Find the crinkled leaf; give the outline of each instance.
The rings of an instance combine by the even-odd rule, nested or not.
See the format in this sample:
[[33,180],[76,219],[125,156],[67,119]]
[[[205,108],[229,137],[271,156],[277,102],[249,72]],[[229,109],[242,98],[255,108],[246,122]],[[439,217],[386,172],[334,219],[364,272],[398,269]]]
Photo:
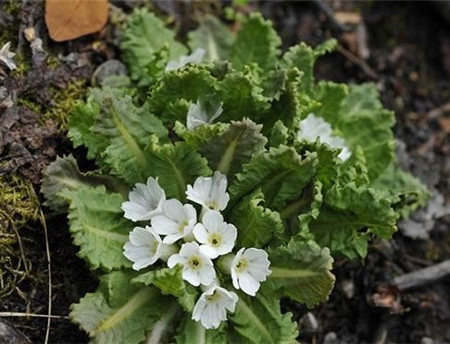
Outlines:
[[43,204],[49,207],[54,211],[59,213],[67,210],[67,201],[58,195],[62,189],[76,190],[83,187],[92,187],[105,185],[109,191],[118,192],[124,194],[128,193],[127,187],[118,180],[110,176],[91,173],[84,173],[80,172],[76,161],[72,155],[59,157],[46,168],[41,188],[41,192],[43,193],[46,200]]
[[403,170],[396,163],[393,163],[374,181],[373,185],[376,189],[383,190],[391,197],[392,197],[396,211],[404,218],[408,217],[410,213],[419,207],[425,205],[430,196],[430,193],[426,186],[418,179],[414,177],[409,173]]
[[131,97],[127,96],[120,98],[108,93],[107,89],[102,91],[93,89],[92,95],[100,94],[96,99],[103,99],[100,105],[102,109],[94,124],[90,129],[92,132],[110,140],[110,143],[103,153],[103,163],[110,167],[113,173],[123,179],[130,185],[146,180],[148,176],[148,157],[144,149],[148,142],[148,136],[155,133],[160,139],[164,140],[167,136],[167,130],[163,125],[161,121],[150,113],[147,106],[136,108],[133,103]]
[[390,237],[396,230],[396,223],[398,216],[395,211],[391,208],[391,203],[389,198],[385,198],[382,193],[366,186],[362,187],[357,187],[353,181],[344,185],[337,185],[324,195],[324,204],[321,209],[319,217],[311,222],[309,226],[311,231],[314,235],[316,241],[323,247],[329,247],[333,253],[337,253],[345,255],[350,258],[354,258],[358,255],[364,256],[366,252],[368,236],[367,231],[386,239]]
[[186,124],[187,108],[182,112],[174,112],[169,106],[175,106],[181,100],[188,102],[195,102],[200,98],[204,98],[213,93],[217,82],[210,72],[207,66],[187,65],[186,67],[166,73],[153,88],[148,101],[150,105],[152,112],[156,114],[165,124],[173,123],[177,120]]
[[134,225],[131,221],[124,219],[121,205],[124,200],[120,194],[112,193],[107,193],[104,187],[98,187],[96,188],[81,188],[74,190],[63,189],[60,194],[64,198],[68,200],[70,204],[68,217],[70,225],[70,229],[75,244],[80,247],[78,255],[88,261],[93,269],[100,267],[107,270],[117,269],[131,266],[131,262],[126,259],[123,254],[123,246],[128,240],[128,233],[133,229]]
[[208,60],[224,60],[228,59],[231,46],[234,42],[234,38],[229,29],[224,25],[215,17],[207,14],[205,17],[201,19],[199,27],[195,30],[188,33],[188,44],[192,51],[201,48],[206,49],[206,54],[205,58]]
[[314,64],[317,58],[322,55],[335,49],[337,42],[335,39],[330,39],[319,45],[314,49],[310,47],[303,42],[290,48],[283,56],[281,63],[281,67],[290,68],[297,67],[303,74],[300,89],[305,92],[311,93],[314,86]]
[[177,121],[175,124],[174,129],[175,133],[185,141],[189,145],[193,147],[198,150],[205,146],[208,142],[220,136],[229,129],[230,124],[226,123],[205,124],[195,128],[191,130],[189,130],[181,123]]
[[292,68],[287,71],[287,79],[285,85],[276,99],[273,99],[270,111],[266,111],[258,117],[258,121],[264,124],[265,130],[262,132],[267,133],[274,126],[277,121],[282,121],[285,126],[289,129],[292,135],[296,136],[299,129],[299,123],[306,115],[314,110],[319,104],[301,91],[299,86],[301,83],[301,75],[297,68]]
[[139,344],[146,338],[146,332],[150,329],[157,319],[163,316],[168,307],[168,300],[155,288],[130,286],[129,281],[132,276],[128,273],[116,271],[102,277],[99,289],[94,293],[88,293],[78,303],[71,306],[70,319],[88,333],[93,343],[100,344],[122,343],[133,344]]
[[92,132],[91,129],[100,113],[101,105],[101,100],[95,98],[100,94],[96,93],[91,93],[86,101],[78,103],[69,118],[69,127],[68,136],[72,141],[75,148],[83,145],[88,149],[87,156],[89,159],[98,158],[100,155],[109,144],[109,139],[97,133]]
[[231,200],[232,204],[249,194],[259,189],[261,189],[265,197],[266,207],[276,210],[282,209],[286,202],[295,200],[299,198],[303,190],[315,174],[317,160],[315,154],[311,154],[303,159],[293,148],[285,146],[281,146],[278,148],[272,148],[267,152],[261,152],[255,155],[247,165],[245,165],[243,171],[237,175],[235,180],[230,187]]
[[296,323],[291,321],[292,313],[282,314],[280,311],[279,299],[275,298],[270,294],[265,294],[264,290],[260,290],[255,297],[251,297],[239,292],[239,300],[237,303],[235,313],[229,316],[229,321],[232,325],[235,332],[236,336],[232,342],[241,343],[251,343],[258,344],[262,343],[269,344],[290,344],[295,343],[295,339],[298,335]]
[[211,330],[207,330],[198,322],[191,320],[192,314],[186,314],[177,330],[177,334],[175,338],[175,342],[179,344],[226,344],[230,342],[227,339],[226,333],[224,327],[222,326],[217,329]]
[[270,130],[269,135],[269,139],[268,139],[270,148],[271,147],[277,147],[281,145],[286,145],[289,138],[289,129],[285,126],[281,120],[278,120],[273,126]]
[[132,283],[138,283],[146,285],[146,286],[153,285],[160,289],[160,290],[163,295],[171,295],[177,298],[179,304],[188,312],[192,312],[198,296],[197,290],[189,284],[186,284],[182,277],[182,267],[179,265],[172,269],[166,268],[150,271],[133,278]]
[[201,154],[206,157],[210,166],[215,170],[217,170],[231,177],[242,168],[242,165],[248,162],[254,154],[264,149],[267,140],[260,132],[262,126],[256,124],[250,120],[246,119],[238,122],[232,121],[228,129],[223,134],[208,141],[200,150]]
[[375,85],[371,84],[357,85],[352,85],[349,89],[348,95],[346,95],[346,86],[336,84],[329,82],[320,82],[316,90],[317,99],[323,104],[325,104],[317,114],[323,117],[332,125],[333,129],[338,131],[345,140],[346,144],[353,151],[358,145],[363,149],[366,160],[370,180],[374,180],[378,176],[387,168],[394,158],[394,150],[395,144],[393,136],[392,127],[395,119],[392,111],[384,109],[379,99],[379,95]]
[[259,248],[264,246],[270,242],[275,233],[280,233],[284,231],[284,227],[280,215],[276,212],[264,207],[264,196],[260,190],[257,191],[243,199],[238,206],[234,208],[230,216],[231,221],[238,229],[237,247],[254,247]]
[[146,151],[148,158],[147,172],[148,176],[158,177],[159,184],[165,191],[167,198],[176,198],[184,201],[186,197],[185,193],[188,184],[192,185],[196,178],[200,176],[206,176],[211,174],[211,170],[207,167],[207,162],[195,149],[183,142],[177,142],[174,144],[159,144],[157,139],[154,135]]
[[143,7],[139,9],[135,9],[128,22],[127,28],[124,31],[121,46],[124,60],[127,64],[130,70],[132,78],[136,80],[145,75],[145,68],[152,62],[155,57],[155,53],[159,51],[164,45],[169,45],[170,49],[170,59],[175,59],[188,53],[187,48],[180,43],[174,40],[175,35],[173,31],[166,28],[163,21]]
[[315,242],[311,241],[304,243],[296,240],[291,242],[286,246],[278,247],[269,251],[270,268],[272,272],[264,286],[272,291],[279,297],[288,297],[305,304],[310,308],[322,302],[326,301],[334,285],[335,278],[331,272],[333,259],[328,248],[321,248]]
[[245,117],[254,116],[267,110],[270,105],[268,101],[269,99],[263,95],[263,90],[254,78],[250,73],[237,72],[233,72],[226,75],[224,79],[217,84],[219,98],[223,103],[223,113],[221,116],[221,121],[240,120]]
[[230,57],[230,60],[237,69],[240,69],[249,64],[255,63],[263,70],[269,70],[275,66],[277,58],[279,54],[279,46],[281,45],[281,41],[278,35],[274,29],[271,22],[265,19],[258,13],[252,13],[250,15],[237,35],[236,40],[233,45]]

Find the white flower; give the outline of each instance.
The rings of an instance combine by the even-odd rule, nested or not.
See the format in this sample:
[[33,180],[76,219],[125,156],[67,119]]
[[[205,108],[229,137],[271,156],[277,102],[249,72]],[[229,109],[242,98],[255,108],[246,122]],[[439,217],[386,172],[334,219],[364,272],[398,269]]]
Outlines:
[[195,209],[192,205],[188,204],[183,205],[181,202],[176,199],[170,199],[165,202],[162,207],[163,209],[163,213],[152,218],[152,226],[159,235],[167,235],[163,240],[164,243],[171,244],[182,238],[189,240],[192,236],[192,231],[197,221],[197,214]]
[[13,60],[15,53],[9,51],[10,46],[11,42],[6,42],[8,43],[4,44],[0,50],[0,61],[2,62],[11,70],[17,69],[17,67]]
[[208,124],[213,122],[214,120],[218,118],[223,111],[222,105],[221,103],[215,104],[208,104],[207,100],[202,101],[199,99],[196,104],[191,104],[188,110],[187,119],[186,126],[187,124],[187,129],[191,130],[195,128],[204,124]]
[[210,209],[218,211],[226,209],[229,199],[229,195],[226,191],[227,185],[227,181],[226,176],[217,171],[216,171],[212,177],[198,177],[194,183],[194,186],[188,185],[186,193],[188,199]]
[[203,216],[202,223],[198,223],[194,228],[193,233],[196,240],[202,244],[200,247],[200,251],[212,259],[216,258],[220,255],[223,255],[230,252],[233,248],[237,237],[237,230],[234,225],[225,223],[222,215],[215,211],[207,211]]
[[177,264],[183,265],[182,277],[191,284],[195,286],[204,285],[210,285],[216,277],[216,273],[214,269],[213,264],[210,258],[199,251],[199,246],[195,241],[183,244],[178,254],[174,254],[168,259],[167,264],[170,269]]
[[226,310],[233,312],[235,311],[235,307],[239,297],[233,292],[228,291],[220,286],[213,286],[202,294],[198,300],[193,310],[192,319],[196,321],[200,321],[203,327],[207,329],[213,329],[218,328],[221,322],[222,321],[226,320]]
[[124,246],[124,253],[125,257],[133,262],[133,270],[139,270],[155,263],[159,259],[165,260],[174,253],[175,248],[163,243],[159,235],[150,227],[146,226],[145,228],[139,227],[135,227],[129,235],[129,241]]
[[179,69],[183,67],[189,63],[201,63],[203,60],[206,50],[201,48],[197,48],[192,54],[185,56],[180,57],[178,61],[172,61],[168,62],[168,63],[165,70],[166,72]]
[[341,160],[345,161],[350,157],[351,153],[350,149],[346,146],[345,141],[343,138],[332,135],[332,130],[331,125],[322,118],[318,117],[311,113],[305,119],[300,122],[300,129],[298,133],[298,138],[312,142],[316,141],[317,138],[320,138],[320,141],[329,145],[334,148],[338,148],[342,149],[338,156]]
[[157,179],[149,177],[147,181],[147,184],[137,183],[134,188],[129,194],[130,201],[122,203],[122,209],[125,212],[124,217],[133,221],[140,221],[149,220],[154,216],[161,213],[162,209],[162,205],[166,198],[164,191],[159,185]]
[[250,249],[241,248],[237,253],[235,257],[233,258],[231,266],[231,273],[233,286],[237,289],[240,289],[249,295],[254,297],[260,286],[260,282],[265,281],[267,276],[272,272],[268,269],[271,262],[268,259],[268,255],[263,249],[249,248]]

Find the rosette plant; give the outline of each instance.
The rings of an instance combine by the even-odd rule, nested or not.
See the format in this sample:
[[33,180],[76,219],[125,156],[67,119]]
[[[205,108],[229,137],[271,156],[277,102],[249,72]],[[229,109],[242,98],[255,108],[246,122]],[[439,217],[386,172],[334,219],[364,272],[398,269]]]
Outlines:
[[235,36],[214,17],[205,17],[183,45],[156,15],[140,8],[133,13],[123,34],[122,51],[130,72],[129,77],[111,77],[99,88],[92,89],[89,97],[71,115],[68,134],[75,147],[86,146],[88,159],[93,159],[98,169],[85,173],[80,172],[73,156],[58,158],[47,170],[42,190],[48,206],[57,211],[67,211],[74,243],[79,247],[79,253],[100,276],[99,288],[72,306],[70,318],[90,335],[94,343],[293,343],[299,331],[290,313],[280,312],[280,298],[287,298],[310,307],[326,301],[336,279],[331,272],[334,257],[363,258],[373,237],[389,239],[396,229],[396,221],[426,201],[427,189],[396,164],[393,133],[394,115],[380,103],[375,85],[348,85],[314,80],[313,69],[316,59],[334,48],[336,41],[330,40],[314,48],[299,44],[281,53],[280,39],[270,23],[257,14],[250,14]]

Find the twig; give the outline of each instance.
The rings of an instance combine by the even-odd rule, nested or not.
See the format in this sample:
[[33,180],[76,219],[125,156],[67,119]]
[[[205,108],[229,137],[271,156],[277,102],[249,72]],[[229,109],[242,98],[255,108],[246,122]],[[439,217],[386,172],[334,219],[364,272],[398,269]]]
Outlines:
[[46,247],[47,262],[48,268],[48,311],[47,326],[44,344],[47,344],[49,340],[50,327],[52,315],[51,316],[52,310],[52,284],[51,263],[50,250],[49,246],[48,235],[47,227],[44,215],[41,208],[39,209],[41,222],[44,230],[45,241]]
[[351,28],[338,22],[335,17],[334,14],[333,10],[322,0],[312,0],[312,2],[319,10],[323,12],[329,21],[331,25],[331,27],[340,32],[347,32],[351,31]]
[[396,277],[392,282],[400,291],[423,285],[435,281],[444,277],[450,274],[450,260],[443,261],[444,262],[409,273]]
[[3,317],[29,317],[42,318],[61,319],[68,319],[68,316],[51,315],[43,314],[24,313],[16,312],[0,312],[0,318]]
[[355,55],[341,45],[338,45],[336,50],[352,62],[359,66],[364,72],[366,75],[373,79],[378,79],[378,75],[366,62]]

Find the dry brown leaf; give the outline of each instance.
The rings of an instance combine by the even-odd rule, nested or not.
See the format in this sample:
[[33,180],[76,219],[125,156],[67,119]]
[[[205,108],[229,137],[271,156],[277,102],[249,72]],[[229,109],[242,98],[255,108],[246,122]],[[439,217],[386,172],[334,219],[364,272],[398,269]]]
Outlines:
[[108,0],[46,0],[45,18],[50,36],[54,40],[59,42],[73,39],[96,32],[101,30],[106,23],[108,18]]

